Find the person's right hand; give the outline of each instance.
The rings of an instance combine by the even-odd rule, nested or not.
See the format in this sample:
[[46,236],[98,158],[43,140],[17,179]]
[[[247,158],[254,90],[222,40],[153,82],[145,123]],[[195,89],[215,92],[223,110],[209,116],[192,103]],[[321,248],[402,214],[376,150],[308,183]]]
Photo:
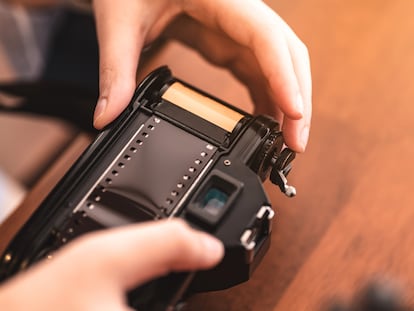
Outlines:
[[47,310],[72,311],[89,311],[93,310],[106,311],[122,311],[130,310],[126,303],[125,292],[149,280],[166,274],[172,271],[189,271],[210,268],[219,262],[224,253],[223,245],[216,239],[209,235],[192,229],[182,221],[177,220],[165,221],[160,221],[128,226],[87,234],[72,242],[56,253],[50,261],[44,261],[8,281],[0,287],[0,310],[15,311],[43,311]]
[[[262,0],[152,0],[92,0],[98,35],[100,60],[100,94],[94,117],[94,127],[101,129],[116,118],[130,102],[136,87],[136,74],[141,52],[144,47],[163,35],[182,42],[200,53],[211,63],[229,69],[249,90],[256,109],[255,113],[266,113],[276,118],[281,124],[286,144],[296,152],[303,152],[307,145],[312,113],[312,87],[310,62],[307,48],[285,21]],[[35,5],[46,5],[58,0],[8,0],[8,2]]]
[[285,142],[292,149],[298,152],[303,152],[307,146],[311,117],[311,76],[309,56],[306,47],[282,18],[261,0],[124,0],[120,1],[108,0],[93,0],[93,6],[97,28],[100,58],[100,97],[95,111],[94,122],[95,127],[100,129],[115,119],[128,104],[136,87],[136,75],[140,54],[145,45],[149,44],[161,36],[178,40],[200,53],[210,62],[230,70],[236,78],[248,87],[257,112],[271,114],[281,123]]

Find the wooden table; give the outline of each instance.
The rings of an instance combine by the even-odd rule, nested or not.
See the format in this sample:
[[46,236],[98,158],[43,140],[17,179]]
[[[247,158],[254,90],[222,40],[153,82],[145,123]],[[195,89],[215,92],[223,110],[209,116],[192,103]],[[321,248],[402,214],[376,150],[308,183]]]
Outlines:
[[[412,194],[414,163],[414,80],[414,22],[412,16],[414,2],[409,0],[301,0],[277,1],[267,1],[289,23],[308,46],[312,60],[314,89],[314,112],[310,143],[306,153],[297,158],[290,180],[297,187],[298,195],[293,199],[284,198],[273,185],[266,186],[277,212],[271,249],[249,283],[224,291],[199,295],[190,300],[189,310],[285,311],[322,310],[321,306],[335,296],[348,300],[359,287],[374,279],[389,278],[402,286],[407,301],[414,304],[414,212]],[[175,75],[234,104],[239,103],[246,109],[250,108],[247,92],[224,71],[213,68],[193,53],[173,43],[151,63],[148,68],[167,63],[172,69]],[[42,180],[43,190],[39,185],[20,209],[36,201],[40,193],[52,185],[86,145],[88,141],[81,138],[66,154],[69,160],[61,162],[48,174],[49,182]],[[15,217],[1,228],[2,244],[6,226],[10,235],[19,220]]]

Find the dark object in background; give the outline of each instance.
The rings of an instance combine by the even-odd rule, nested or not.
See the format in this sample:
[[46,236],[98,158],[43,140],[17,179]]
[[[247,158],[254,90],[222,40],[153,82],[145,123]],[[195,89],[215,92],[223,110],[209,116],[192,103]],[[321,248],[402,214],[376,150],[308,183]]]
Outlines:
[[11,83],[0,83],[0,91],[22,98],[19,104],[15,107],[8,107],[0,105],[0,111],[4,110],[9,112],[32,113],[61,118],[82,130],[88,132],[97,133],[92,124],[94,108],[99,94],[99,69],[98,48],[96,34],[95,23],[92,15],[86,12],[82,12],[71,9],[66,9],[61,14],[56,31],[53,35],[47,55],[45,67],[38,81],[15,81]]
[[334,303],[327,311],[413,311],[414,309],[406,305],[403,301],[399,291],[392,284],[377,281],[369,284],[356,294],[353,301],[347,304],[338,302]]

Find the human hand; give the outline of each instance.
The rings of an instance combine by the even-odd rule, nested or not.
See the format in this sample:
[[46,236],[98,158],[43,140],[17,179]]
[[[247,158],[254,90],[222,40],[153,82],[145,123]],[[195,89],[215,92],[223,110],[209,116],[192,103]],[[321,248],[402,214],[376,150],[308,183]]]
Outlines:
[[220,242],[206,234],[192,229],[181,221],[176,220],[164,221],[134,225],[88,234],[74,241],[56,253],[51,261],[44,261],[15,277],[0,287],[0,309],[13,311],[28,310],[36,311],[53,310],[89,311],[94,310],[106,311],[129,310],[125,298],[125,292],[149,280],[166,274],[172,271],[188,271],[208,268],[218,263],[224,252],[223,246]]
[[136,86],[136,72],[142,48],[161,35],[178,40],[200,52],[211,63],[230,69],[236,78],[248,87],[257,112],[271,114],[281,122],[286,144],[295,151],[304,152],[308,139],[311,115],[311,79],[309,58],[307,49],[287,24],[269,7],[263,1],[215,0],[124,0],[120,1],[104,0],[94,0],[93,4],[97,27],[100,55],[100,95],[94,117],[94,126],[100,129],[117,117],[130,101]]

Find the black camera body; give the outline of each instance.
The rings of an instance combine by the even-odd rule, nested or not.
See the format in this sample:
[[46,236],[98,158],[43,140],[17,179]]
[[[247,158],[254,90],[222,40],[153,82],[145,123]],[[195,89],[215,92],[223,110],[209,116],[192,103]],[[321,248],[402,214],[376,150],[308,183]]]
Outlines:
[[255,117],[201,91],[174,77],[167,67],[161,67],[149,75],[138,87],[130,104],[120,117],[100,134],[67,173],[10,243],[0,262],[0,279],[4,280],[42,259],[53,257],[53,252],[80,235],[92,231],[145,221],[176,217],[182,218],[195,228],[211,233],[225,244],[225,256],[221,263],[211,270],[192,273],[173,274],[153,281],[129,293],[130,306],[144,310],[171,310],[186,296],[199,292],[224,289],[248,280],[269,247],[274,212],[261,183],[269,177],[282,191],[291,196],[295,194],[294,188],[287,185],[286,176],[289,172],[295,153],[285,147],[278,123],[270,117],[264,116]]

